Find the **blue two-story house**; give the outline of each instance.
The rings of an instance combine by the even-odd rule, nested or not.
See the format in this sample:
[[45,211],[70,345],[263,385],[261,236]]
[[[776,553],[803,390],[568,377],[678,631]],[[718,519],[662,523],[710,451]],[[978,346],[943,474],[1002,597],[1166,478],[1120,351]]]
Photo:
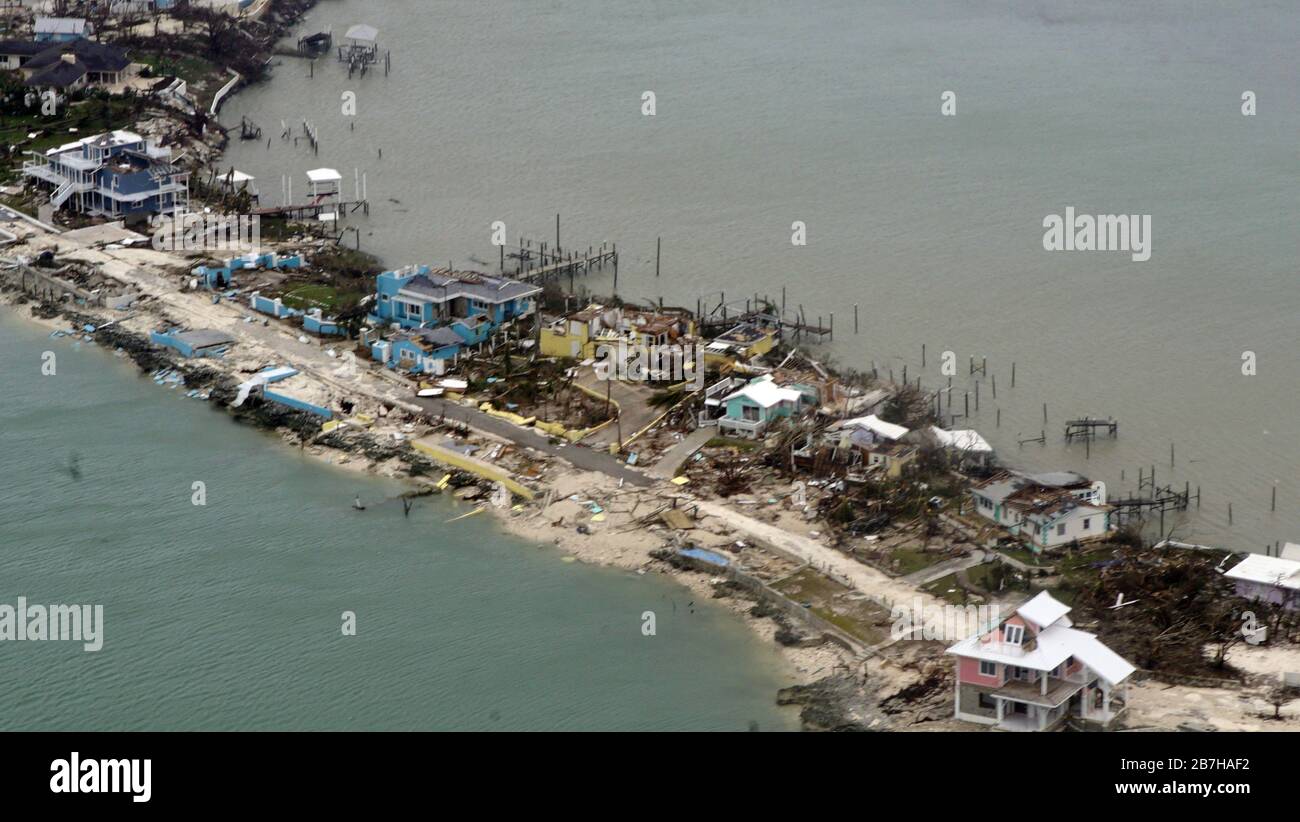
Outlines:
[[372,357],[392,368],[419,373],[442,373],[454,363],[462,348],[483,344],[498,327],[536,311],[535,299],[542,288],[506,278],[478,272],[456,271],[446,268],[433,269],[427,266],[409,267],[380,274],[377,279],[377,291],[374,308],[367,320],[374,325],[399,326],[401,330],[371,345]]
[[81,213],[110,217],[119,217],[136,212],[161,213],[183,210],[188,203],[188,172],[171,162],[171,149],[159,147],[131,132],[119,130],[90,137],[52,149],[44,153],[30,152],[33,159],[24,162],[23,174],[51,187],[50,203],[56,210],[67,205]]

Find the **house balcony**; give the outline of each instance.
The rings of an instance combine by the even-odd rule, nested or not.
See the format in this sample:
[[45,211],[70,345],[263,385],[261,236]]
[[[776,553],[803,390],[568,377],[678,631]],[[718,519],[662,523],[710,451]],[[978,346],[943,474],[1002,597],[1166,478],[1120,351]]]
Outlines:
[[990,694],[993,698],[1049,708],[1057,708],[1085,686],[1083,682],[1048,676],[1031,681],[1009,680]]
[[765,420],[752,420],[738,419],[724,416],[716,420],[720,433],[730,431],[743,436],[754,438],[761,436],[769,422]]

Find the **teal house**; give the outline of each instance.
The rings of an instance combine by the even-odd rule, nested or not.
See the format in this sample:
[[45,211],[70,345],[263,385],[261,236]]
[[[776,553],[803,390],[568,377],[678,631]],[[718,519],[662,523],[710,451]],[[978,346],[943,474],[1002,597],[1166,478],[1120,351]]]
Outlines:
[[792,417],[818,401],[815,390],[808,387],[782,387],[777,385],[769,374],[753,380],[738,390],[724,397],[725,414],[717,420],[720,433],[733,433],[741,436],[760,437],[771,423],[780,419]]

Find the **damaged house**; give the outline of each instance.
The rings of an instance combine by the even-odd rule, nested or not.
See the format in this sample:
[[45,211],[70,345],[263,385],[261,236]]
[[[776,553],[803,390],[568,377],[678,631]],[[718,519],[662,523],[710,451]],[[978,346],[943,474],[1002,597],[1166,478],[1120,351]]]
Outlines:
[[131,132],[119,130],[89,137],[51,149],[45,153],[29,152],[32,159],[24,161],[22,173],[51,191],[49,203],[57,210],[65,206],[84,214],[116,218],[135,213],[159,213],[183,211],[188,202],[188,172],[171,162],[171,149],[160,147]]
[[1056,472],[1030,475],[1005,472],[978,483],[970,490],[975,509],[979,514],[1025,540],[1033,551],[1040,552],[1073,543],[1106,537],[1112,529],[1111,508],[1106,504],[1105,483],[1091,481],[1074,472]]
[[448,366],[454,364],[462,348],[481,345],[501,327],[536,311],[535,299],[541,288],[511,279],[473,272],[412,266],[378,275],[374,312],[367,318],[372,324],[395,327],[395,332],[385,340],[371,343],[371,356],[393,368],[424,373],[443,373]]

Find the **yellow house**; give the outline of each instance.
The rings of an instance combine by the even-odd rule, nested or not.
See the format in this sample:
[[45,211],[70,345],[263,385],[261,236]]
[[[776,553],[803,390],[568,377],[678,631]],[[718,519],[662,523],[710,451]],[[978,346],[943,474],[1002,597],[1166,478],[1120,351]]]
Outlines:
[[599,346],[603,344],[617,345],[620,339],[626,339],[629,344],[647,346],[672,344],[693,331],[693,322],[678,316],[629,309],[609,308],[593,304],[549,325],[541,330],[541,351],[543,356],[582,359],[595,358]]
[[602,307],[594,304],[582,310],[574,313],[541,329],[540,336],[541,355],[551,357],[569,357],[577,359],[585,359],[594,356],[594,339],[602,326]]
[[761,326],[746,322],[738,325],[711,341],[705,348],[705,360],[707,364],[720,365],[729,362],[743,362],[753,357],[768,353],[774,348],[777,342],[777,328]]

